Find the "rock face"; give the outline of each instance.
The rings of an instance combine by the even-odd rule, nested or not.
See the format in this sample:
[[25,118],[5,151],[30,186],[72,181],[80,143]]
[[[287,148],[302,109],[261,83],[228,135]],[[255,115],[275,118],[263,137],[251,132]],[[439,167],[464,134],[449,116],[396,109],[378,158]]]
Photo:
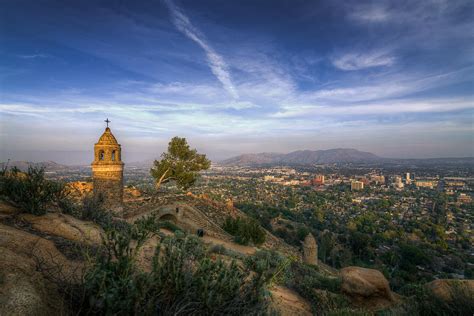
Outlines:
[[435,296],[439,299],[445,302],[450,302],[453,300],[453,296],[459,291],[465,294],[474,299],[474,280],[464,280],[444,279],[440,279],[427,283],[425,286],[432,291]]
[[94,161],[92,162],[93,184],[93,192],[96,197],[101,196],[104,200],[104,206],[112,210],[117,210],[122,207],[123,199],[123,168],[124,164],[121,160],[121,147],[108,126],[105,131],[97,142],[94,147]]
[[80,264],[69,260],[60,252],[52,241],[46,239],[6,225],[0,224],[0,254],[5,249],[9,250],[17,254],[31,259],[35,259],[45,264],[48,269],[55,269],[58,265],[62,267],[62,273],[69,275],[72,277],[74,273],[79,272]]
[[78,181],[74,181],[76,182],[71,182],[67,183],[66,188],[67,189],[69,193],[69,197],[77,201],[80,201],[87,195],[93,192],[93,186],[92,182]]
[[25,257],[4,248],[0,248],[1,255],[0,258],[0,267],[2,268],[0,272],[0,315],[54,315],[65,314],[63,305],[56,288],[39,273],[35,269],[35,262],[30,258]]
[[56,277],[60,275],[71,280],[79,280],[83,269],[82,264],[68,260],[56,247],[51,241],[14,228],[0,224],[0,315],[66,315],[62,301],[54,284],[50,282],[37,270],[38,266]]
[[318,250],[316,241],[314,237],[310,232],[306,237],[303,244],[303,259],[306,264],[317,265],[318,265],[318,260],[317,258],[318,254]]
[[367,308],[378,309],[392,305],[396,299],[391,291],[387,280],[380,271],[372,269],[357,267],[346,267],[340,271],[342,280],[341,291],[350,298],[354,305]]
[[138,198],[142,196],[142,194],[139,190],[134,187],[128,187],[124,189],[124,199],[131,200]]
[[17,208],[6,203],[0,201],[0,219],[5,218],[11,217],[13,215],[20,213],[21,210]]
[[86,222],[65,214],[55,213],[48,213],[42,216],[35,216],[31,214],[24,214],[20,216],[21,219],[31,224],[35,230],[48,234],[61,237],[68,240],[89,244],[101,244],[101,235],[102,229],[97,225],[91,222]]

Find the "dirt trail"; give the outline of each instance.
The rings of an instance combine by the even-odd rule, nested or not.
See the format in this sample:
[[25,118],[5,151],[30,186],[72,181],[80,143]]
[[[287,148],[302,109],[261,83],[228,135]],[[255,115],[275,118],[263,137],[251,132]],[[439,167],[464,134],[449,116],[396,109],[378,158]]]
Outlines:
[[[205,236],[201,238],[202,241],[207,244],[217,245],[221,245],[228,249],[232,250],[245,255],[251,255],[255,253],[257,249],[255,247],[240,245],[236,243],[226,241],[213,237],[209,236]],[[171,235],[174,233],[169,230],[162,228],[160,228],[160,232],[161,232],[166,235]]]
[[214,237],[208,236],[201,237],[205,243],[211,243],[215,245],[222,245],[226,248],[246,255],[251,255],[255,253],[256,252],[256,248],[255,247],[240,245],[236,243],[225,241]]
[[311,308],[310,304],[296,292],[288,288],[281,286],[276,286],[271,289],[273,303],[273,307],[277,309],[280,314],[284,316],[287,315],[295,316],[296,315],[312,315]]

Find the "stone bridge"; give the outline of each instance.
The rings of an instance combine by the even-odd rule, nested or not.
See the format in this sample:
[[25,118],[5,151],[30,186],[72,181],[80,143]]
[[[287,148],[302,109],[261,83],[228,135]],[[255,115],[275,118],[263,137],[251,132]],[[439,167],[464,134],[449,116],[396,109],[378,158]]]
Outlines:
[[150,206],[150,211],[147,211],[127,219],[127,221],[132,222],[140,218],[150,214],[155,214],[160,221],[169,221],[187,232],[195,235],[199,229],[203,229],[205,234],[212,237],[218,238],[225,241],[232,241],[233,237],[223,230],[220,226],[216,224],[207,216],[201,211],[194,207],[184,203],[177,202],[164,205],[154,208]]

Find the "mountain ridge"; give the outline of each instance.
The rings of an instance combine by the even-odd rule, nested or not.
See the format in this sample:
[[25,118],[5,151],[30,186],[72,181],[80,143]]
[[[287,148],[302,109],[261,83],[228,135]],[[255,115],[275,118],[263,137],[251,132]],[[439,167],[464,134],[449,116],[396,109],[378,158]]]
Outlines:
[[372,153],[361,151],[351,148],[333,148],[335,149],[321,150],[299,150],[288,153],[268,153],[246,154],[237,156],[221,161],[221,164],[226,165],[243,165],[247,164],[251,165],[268,164],[315,164],[340,163],[363,162],[374,162],[384,159]]
[[243,154],[226,159],[219,162],[221,165],[230,166],[240,166],[279,165],[306,165],[323,164],[346,163],[381,163],[404,164],[461,164],[465,163],[470,164],[474,164],[474,157],[451,157],[429,158],[391,158],[381,157],[372,153],[350,148],[336,148],[324,150],[299,150],[288,153],[276,153],[268,152]]

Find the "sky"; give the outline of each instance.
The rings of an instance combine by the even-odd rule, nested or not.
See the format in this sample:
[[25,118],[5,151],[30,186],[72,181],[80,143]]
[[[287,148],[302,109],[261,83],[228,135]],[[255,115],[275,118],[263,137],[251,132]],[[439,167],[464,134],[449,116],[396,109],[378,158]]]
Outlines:
[[53,161],[69,164],[91,163],[93,146],[105,128],[104,119],[110,118],[112,131],[121,144],[125,162],[140,161],[158,157],[172,136],[186,137],[191,146],[217,160],[244,153],[267,152],[287,152],[304,149],[354,148],[393,158],[463,157],[474,155],[474,1],[382,1],[217,0],[75,1],[7,0],[0,2],[0,161],[12,160]]

